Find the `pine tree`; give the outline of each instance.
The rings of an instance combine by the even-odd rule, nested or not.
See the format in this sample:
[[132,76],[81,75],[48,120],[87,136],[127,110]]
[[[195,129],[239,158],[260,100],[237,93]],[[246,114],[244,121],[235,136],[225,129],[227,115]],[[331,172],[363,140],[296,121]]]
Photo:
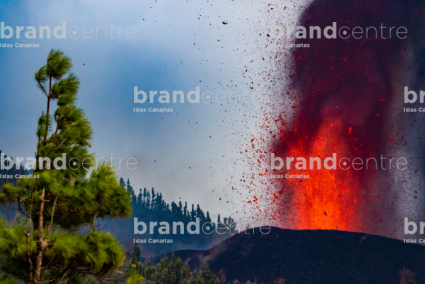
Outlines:
[[144,187],[143,198],[143,199],[146,204],[147,192],[146,187],[145,189]]
[[184,210],[183,213],[186,218],[188,215],[187,202],[185,202]]
[[128,178],[127,185],[127,191],[130,195],[134,195],[134,191],[133,188],[130,183],[129,179]]
[[210,269],[208,263],[204,266],[203,270],[202,275],[204,279],[206,284],[214,284],[218,278],[213,273]]
[[140,188],[139,194],[137,198],[137,205],[140,206],[141,206],[142,202],[142,195],[141,190]]
[[180,283],[182,281],[183,277],[182,272],[183,274],[183,263],[180,257],[179,256],[175,262],[174,267],[174,269],[176,277],[176,283]]
[[154,203],[156,203],[155,208],[156,206],[157,211],[161,212],[165,209],[163,207],[163,203],[162,194],[160,193],[158,193],[156,198],[156,202]]
[[171,212],[173,216],[176,216],[177,214],[177,209],[178,211],[176,203],[173,201],[171,204]]
[[160,206],[164,209],[162,209],[164,213],[167,213],[167,205],[163,199],[162,201],[162,205]]
[[151,201],[152,206],[151,204],[151,210],[155,211],[153,210],[155,210],[155,206],[154,206],[156,201],[156,197],[155,193],[154,188],[152,188]]
[[204,213],[200,207],[199,203],[197,206],[196,213],[196,217],[198,217],[199,218],[201,223],[204,223],[205,221],[205,217]]
[[126,188],[126,185],[124,179],[121,177],[119,182],[122,187],[125,188]]
[[136,242],[133,246],[132,259],[132,263],[135,263],[137,266],[137,264],[140,260],[140,257],[141,251],[140,247]]
[[183,266],[182,271],[181,269],[182,273],[182,278],[185,279],[189,278],[190,274],[190,267],[186,262]]
[[[20,178],[16,187],[9,183],[4,185],[0,197],[0,204],[16,204],[22,214],[30,220],[27,227],[15,225],[10,228],[0,228],[0,254],[4,257],[1,268],[4,273],[26,283],[34,284],[72,281],[78,282],[81,277],[81,271],[89,272],[101,281],[113,270],[123,263],[125,255],[123,250],[111,234],[101,233],[95,229],[96,218],[128,217],[131,213],[130,198],[126,191],[119,183],[112,168],[104,164],[98,166],[92,171],[90,179],[84,179],[94,160],[94,155],[87,150],[91,147],[92,131],[89,121],[84,117],[84,112],[75,105],[80,82],[74,74],[69,72],[72,67],[71,61],[61,50],[50,50],[46,64],[34,75],[38,86],[47,99],[47,108],[38,121],[37,137],[38,141],[36,151],[34,173],[40,178]],[[86,226],[91,229],[84,235],[78,228]],[[57,101],[57,107],[53,114],[51,104]],[[62,161],[54,162],[59,157]]]
[[191,219],[192,221],[195,220],[196,216],[196,212],[194,208],[194,204],[192,204],[192,210],[190,214],[191,215]]
[[149,258],[146,258],[145,263],[145,267],[147,268],[151,266],[151,262]]
[[178,211],[178,215],[179,217],[183,216],[183,212],[182,203],[183,202],[179,201]]
[[150,194],[151,193],[147,192],[146,201],[146,208],[150,209],[150,202],[151,204],[150,199]]

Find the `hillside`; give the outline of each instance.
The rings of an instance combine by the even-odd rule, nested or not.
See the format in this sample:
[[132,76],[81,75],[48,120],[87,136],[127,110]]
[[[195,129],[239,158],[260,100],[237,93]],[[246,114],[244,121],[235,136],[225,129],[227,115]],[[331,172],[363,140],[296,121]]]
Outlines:
[[350,232],[317,230],[304,230],[300,231],[272,228],[270,234],[264,235],[257,229],[244,232],[224,241],[210,249],[205,251],[176,251],[176,255],[187,261],[194,270],[200,267],[207,261],[212,271],[216,273],[223,267],[227,272],[227,281],[240,280],[241,282],[252,281],[256,278],[258,283],[272,283],[279,278],[285,279],[287,284],[332,283],[400,283],[399,271],[405,267],[414,273],[417,283],[425,283],[425,247],[417,244],[406,244],[402,241],[378,236]]

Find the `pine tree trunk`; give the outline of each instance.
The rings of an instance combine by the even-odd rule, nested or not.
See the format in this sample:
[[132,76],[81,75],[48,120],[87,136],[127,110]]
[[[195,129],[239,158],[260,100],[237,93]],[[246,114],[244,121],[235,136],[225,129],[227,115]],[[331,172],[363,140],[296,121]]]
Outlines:
[[44,252],[47,246],[47,242],[44,237],[43,234],[44,219],[43,214],[45,202],[45,197],[44,195],[45,191],[43,188],[43,192],[40,198],[41,203],[40,204],[39,214],[38,227],[38,232],[37,251],[36,264],[34,274],[34,284],[38,284],[42,282],[41,275],[42,262],[43,258]]

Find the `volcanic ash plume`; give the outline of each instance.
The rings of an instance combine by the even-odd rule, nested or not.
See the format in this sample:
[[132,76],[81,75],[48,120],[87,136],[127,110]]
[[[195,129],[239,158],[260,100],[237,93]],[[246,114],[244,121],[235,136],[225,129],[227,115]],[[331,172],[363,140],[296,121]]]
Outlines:
[[[327,0],[314,2],[301,13],[301,17],[296,26],[304,26],[307,31],[306,39],[282,38],[286,45],[292,39],[295,44],[302,44],[309,47],[293,48],[269,57],[274,58],[282,85],[275,84],[274,100],[282,102],[269,105],[270,111],[263,124],[273,125],[256,147],[261,149],[262,164],[269,164],[257,178],[263,203],[262,218],[273,225],[298,229],[331,229],[363,232],[399,238],[403,238],[403,217],[416,220],[425,218],[422,191],[425,171],[423,160],[425,147],[419,141],[424,138],[423,113],[404,113],[404,86],[418,93],[425,88],[419,84],[424,74],[423,44],[424,26],[421,19],[425,5],[420,1],[355,1]],[[318,37],[310,38],[309,26],[320,27],[321,32],[335,24],[338,30],[345,26],[351,29],[357,26],[365,31],[367,27],[375,27],[377,32],[369,32],[368,37],[343,39],[340,35],[335,38]],[[348,169],[325,169],[323,161],[328,157],[332,157],[335,152],[338,163],[345,164],[340,159],[345,157],[351,166],[354,158],[358,162],[373,158],[378,162],[370,162],[367,169],[356,170],[352,166]],[[285,166],[278,170],[270,171],[270,161],[271,153],[285,161],[286,157],[304,157],[307,161],[307,169],[297,169],[294,165],[289,169]],[[309,169],[309,157],[321,158],[321,169]],[[402,39],[393,32],[401,26],[407,30],[407,37]],[[310,178],[285,178],[286,175],[296,176],[303,175]],[[408,163],[401,166],[395,162],[401,158]],[[390,38],[390,27],[395,27]],[[269,177],[264,183],[264,174]],[[278,178],[270,178],[273,173]]]

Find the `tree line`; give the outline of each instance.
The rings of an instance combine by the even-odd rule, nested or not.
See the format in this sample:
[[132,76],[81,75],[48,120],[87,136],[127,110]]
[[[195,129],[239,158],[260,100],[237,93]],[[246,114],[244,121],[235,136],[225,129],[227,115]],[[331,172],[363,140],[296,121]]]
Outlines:
[[[137,244],[134,244],[132,249],[131,258],[122,266],[105,280],[110,284],[147,284],[151,283],[158,284],[220,284],[224,283],[237,284],[241,284],[237,279],[231,280],[227,278],[226,270],[223,268],[217,273],[212,272],[207,262],[202,268],[192,271],[188,264],[183,262],[181,258],[172,253],[170,260],[165,254],[159,262],[155,264],[148,257],[142,264],[141,249]],[[83,284],[95,284],[96,280],[92,277],[88,277],[84,279]],[[245,284],[257,284],[249,281]],[[283,284],[284,282],[278,283]]]
[[[213,245],[229,237],[236,227],[236,223],[234,219],[230,217],[221,218],[219,213],[214,221],[209,212],[202,209],[199,204],[193,204],[189,207],[188,202],[173,202],[169,203],[165,201],[161,192],[157,192],[154,188],[147,190],[147,188],[135,190],[128,178],[126,182],[121,176],[119,183],[129,194],[132,211],[130,216],[119,221],[115,222],[109,218],[99,222],[97,226],[100,230],[109,231],[129,250],[136,239],[148,239],[173,238],[173,243],[160,245],[147,243],[143,245],[144,249],[143,252],[145,256],[164,254],[175,250],[188,249],[204,249]],[[152,235],[148,231],[143,235],[134,234],[134,218],[138,218],[138,221],[151,222],[182,222],[185,226],[199,218],[200,226],[205,228],[209,227],[208,234],[202,233],[195,235],[182,234],[164,235],[160,234],[157,229]],[[218,234],[216,228],[220,222],[220,228],[227,228],[220,231],[228,230],[223,234]]]
[[220,214],[217,215],[217,224],[211,219],[209,211],[205,212],[201,209],[199,203],[195,206],[193,203],[190,209],[186,201],[183,207],[181,200],[177,203],[173,201],[170,203],[166,203],[163,198],[162,193],[156,193],[153,187],[150,191],[145,188],[142,191],[141,187],[138,192],[134,190],[128,178],[126,183],[122,177],[120,179],[120,183],[129,193],[131,197],[131,202],[133,209],[133,215],[142,217],[147,215],[158,214],[165,216],[169,216],[174,219],[185,222],[195,221],[196,217],[200,219],[201,224],[210,223],[214,226],[219,223],[234,227],[236,224],[234,219],[230,217],[225,217],[221,220]]

